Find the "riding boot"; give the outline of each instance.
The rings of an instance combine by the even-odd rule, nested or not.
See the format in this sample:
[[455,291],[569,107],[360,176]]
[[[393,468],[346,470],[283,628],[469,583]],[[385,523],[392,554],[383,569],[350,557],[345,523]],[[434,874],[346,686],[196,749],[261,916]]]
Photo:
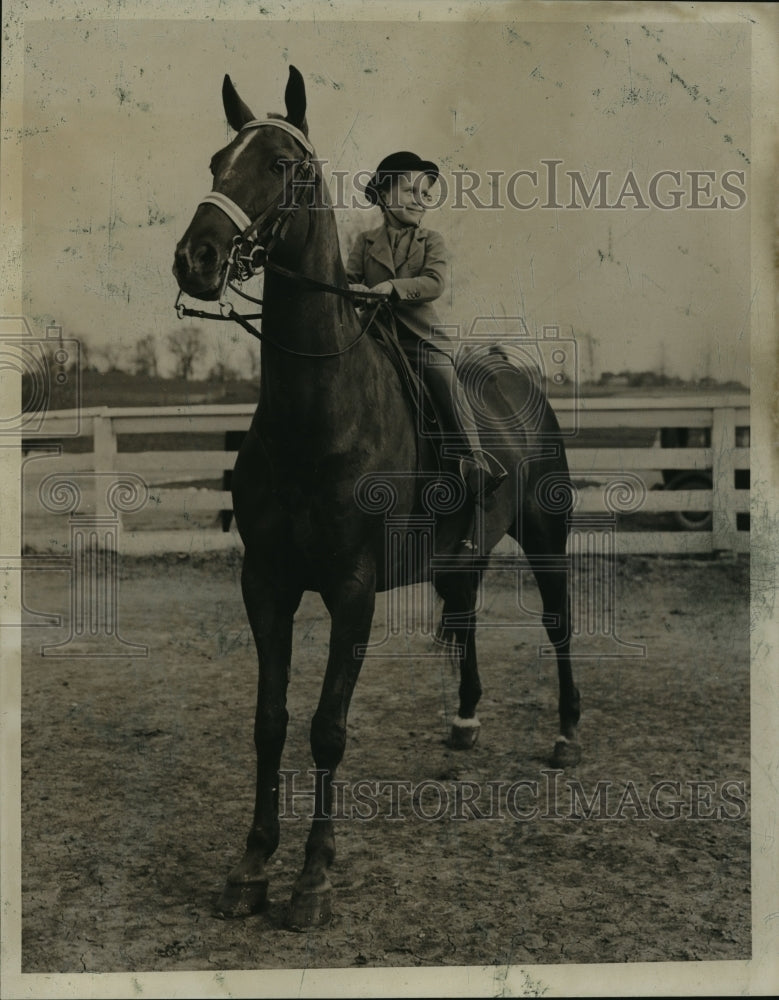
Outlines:
[[426,382],[443,414],[445,421],[463,443],[467,452],[460,460],[460,473],[473,499],[483,499],[491,495],[508,475],[501,461],[482,447],[474,415],[466,394],[459,384],[456,371],[449,358],[443,364],[427,364],[425,371]]
[[470,518],[468,526],[459,543],[459,552],[463,554],[478,555],[479,547],[477,532],[480,517],[492,509],[494,503],[493,494],[507,477],[508,473],[504,466],[491,454],[481,449],[477,449],[460,459],[460,472],[469,494]]
[[462,391],[453,410],[458,430],[466,445],[468,453],[460,459],[460,474],[474,502],[483,505],[507,477],[507,470],[497,458],[483,448],[479,436],[474,415],[466,394]]
[[507,477],[507,471],[500,461],[482,447],[473,413],[466,394],[459,385],[453,364],[431,365],[426,370],[428,384],[458,435],[465,445],[468,453],[459,460],[459,471],[468,492],[468,499],[472,514],[469,528],[459,545],[464,552],[474,552],[478,547],[475,540],[477,508],[487,509],[490,497]]
[[507,477],[507,471],[500,461],[490,453],[478,446],[470,448],[470,453],[460,459],[460,474],[469,491],[469,495],[478,503],[484,503],[490,499],[493,494]]

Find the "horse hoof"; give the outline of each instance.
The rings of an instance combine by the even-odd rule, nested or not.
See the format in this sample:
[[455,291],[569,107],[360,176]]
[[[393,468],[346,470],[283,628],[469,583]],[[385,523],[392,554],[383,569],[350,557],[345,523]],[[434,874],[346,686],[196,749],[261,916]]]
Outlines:
[[480,728],[480,724],[476,718],[468,719],[460,719],[458,716],[454,721],[451,728],[450,743],[453,749],[460,750],[469,750],[476,744],[478,737]]
[[286,924],[289,930],[302,931],[314,927],[326,925],[332,918],[332,890],[328,888],[317,890],[293,891],[289,909],[287,915]]
[[565,769],[564,768],[573,766],[579,762],[581,758],[581,750],[579,744],[561,737],[556,741],[553,752],[552,759],[552,766]]
[[262,881],[248,882],[227,882],[217,903],[216,910],[216,916],[223,918],[239,918],[249,916],[261,910],[267,901],[268,879]]

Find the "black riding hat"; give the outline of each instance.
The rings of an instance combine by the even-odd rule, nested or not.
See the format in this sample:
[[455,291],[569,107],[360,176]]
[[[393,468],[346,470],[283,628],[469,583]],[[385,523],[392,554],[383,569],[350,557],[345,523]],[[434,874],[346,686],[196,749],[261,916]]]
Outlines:
[[387,182],[393,177],[401,174],[413,172],[421,172],[430,177],[437,179],[439,175],[439,168],[435,163],[421,159],[417,154],[407,151],[399,151],[386,156],[379,164],[374,174],[365,186],[365,195],[368,201],[374,205],[378,204],[379,198],[378,193]]

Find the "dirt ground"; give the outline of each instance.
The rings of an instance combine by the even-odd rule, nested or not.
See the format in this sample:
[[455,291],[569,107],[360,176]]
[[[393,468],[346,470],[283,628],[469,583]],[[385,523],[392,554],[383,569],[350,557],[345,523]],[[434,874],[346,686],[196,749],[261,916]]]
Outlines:
[[[353,701],[346,755],[339,777],[351,788],[360,779],[431,784],[415,806],[400,797],[400,818],[389,818],[388,798],[377,794],[377,818],[338,821],[334,918],[330,926],[301,934],[284,929],[284,911],[303,856],[307,819],[285,817],[265,912],[241,921],[215,919],[214,905],[229,868],[239,859],[251,815],[254,764],[252,742],[256,665],[240,597],[237,555],[124,561],[119,584],[119,628],[124,640],[148,645],[148,657],[60,658],[41,657],[40,646],[66,637],[70,597],[61,572],[26,573],[26,606],[64,616],[63,628],[27,628],[23,669],[23,971],[48,973],[388,966],[486,965],[746,959],[750,954],[748,562],[624,557],[616,567],[614,619],[620,639],[645,646],[645,655],[592,656],[574,661],[582,697],[581,762],[565,774],[550,774],[548,760],[556,733],[557,684],[553,663],[537,656],[541,630],[483,627],[478,641],[483,688],[480,740],[471,752],[456,752],[445,742],[456,707],[457,678],[426,635],[398,635],[367,660]],[[297,617],[285,767],[298,770],[296,789],[310,788],[308,734],[326,656],[327,619],[318,596],[307,595]],[[487,627],[516,620],[516,587],[505,574],[487,574],[481,619]],[[522,793],[495,791],[501,814],[488,811],[487,782],[503,782],[502,790],[523,779]],[[586,815],[572,805],[577,787],[593,802],[599,781],[606,797]],[[581,637],[579,651],[619,652],[628,648]],[[462,804],[478,790],[481,818]]]

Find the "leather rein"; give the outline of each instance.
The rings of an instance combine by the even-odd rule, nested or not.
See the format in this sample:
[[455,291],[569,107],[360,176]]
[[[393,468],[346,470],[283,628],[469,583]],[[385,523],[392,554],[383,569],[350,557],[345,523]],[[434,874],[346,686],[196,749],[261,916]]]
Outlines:
[[[224,321],[235,321],[254,337],[285,353],[304,358],[333,358],[345,354],[361,340],[371,325],[376,312],[390,296],[371,292],[359,292],[310,277],[277,264],[270,259],[270,252],[284,237],[300,204],[295,199],[295,186],[300,185],[310,188],[320,182],[312,158],[316,156],[313,146],[303,132],[284,119],[270,119],[248,121],[240,131],[267,126],[279,128],[293,136],[306,153],[302,159],[293,161],[289,173],[277,194],[253,220],[229,196],[217,191],[210,191],[198,204],[211,204],[223,212],[237,228],[220,287],[218,298],[219,313],[193,308],[182,302],[183,291],[179,291],[175,305],[177,316]],[[262,300],[245,292],[241,285],[264,270],[273,272],[310,288],[331,293],[353,301],[376,302],[374,314],[352,341],[338,351],[319,353],[298,351],[285,345],[254,325],[251,321],[262,318],[262,312],[240,314],[227,297],[228,290],[257,305],[262,305]],[[281,210],[273,217],[280,198]],[[310,202],[305,206],[311,210]]]

